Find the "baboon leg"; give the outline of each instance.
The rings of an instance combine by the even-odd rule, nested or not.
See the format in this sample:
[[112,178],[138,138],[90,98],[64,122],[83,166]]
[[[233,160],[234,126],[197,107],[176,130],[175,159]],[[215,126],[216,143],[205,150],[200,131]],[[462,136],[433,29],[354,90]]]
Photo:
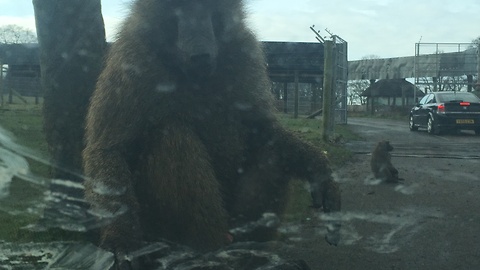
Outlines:
[[235,212],[249,218],[255,218],[267,211],[270,212],[280,213],[283,209],[284,198],[286,194],[285,189],[288,184],[288,177],[284,174],[282,169],[278,167],[278,163],[275,156],[271,150],[265,150],[260,154],[256,160],[241,177],[238,183],[236,191],[236,203]]
[[[268,150],[258,156],[257,162],[250,167],[243,174],[240,178],[237,184],[236,190],[234,191],[235,201],[232,212],[233,221],[231,226],[245,226],[246,222],[255,222],[260,220],[265,213],[275,213],[279,218],[283,213],[287,202],[288,182],[289,178],[283,172],[274,159],[276,157]],[[259,224],[254,228],[250,227],[251,231],[242,233],[242,235],[234,235],[234,240],[241,241],[246,240],[265,241],[272,240],[276,234],[276,227],[266,227],[265,224]]]
[[[152,225],[152,229],[166,238],[175,241],[200,249],[208,249],[217,248],[228,243],[228,217],[222,199],[221,189],[210,162],[210,158],[204,145],[193,131],[187,127],[179,125],[171,125],[158,132],[152,143],[147,145],[151,145],[150,153],[147,157],[145,166],[148,182],[144,187],[144,191],[140,190],[138,196],[148,195],[148,204],[152,205],[157,214],[145,212],[141,215],[146,218],[148,225]],[[157,216],[159,220],[152,220],[151,216]]]
[[387,165],[382,168],[379,173],[381,177],[385,182],[390,183],[394,183],[398,182],[398,171],[392,166],[387,164]]

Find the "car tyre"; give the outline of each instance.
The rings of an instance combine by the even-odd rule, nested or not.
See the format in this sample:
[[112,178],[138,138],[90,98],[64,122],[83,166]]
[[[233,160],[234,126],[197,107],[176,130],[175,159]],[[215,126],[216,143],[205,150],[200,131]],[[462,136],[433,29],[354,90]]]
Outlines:
[[414,115],[410,115],[409,122],[409,127],[410,131],[416,131],[418,130],[418,126],[415,124],[413,116]]
[[433,116],[429,116],[427,124],[427,132],[430,134],[434,134],[436,135],[440,134],[440,129],[437,127],[435,127],[435,123],[436,124],[433,118]]

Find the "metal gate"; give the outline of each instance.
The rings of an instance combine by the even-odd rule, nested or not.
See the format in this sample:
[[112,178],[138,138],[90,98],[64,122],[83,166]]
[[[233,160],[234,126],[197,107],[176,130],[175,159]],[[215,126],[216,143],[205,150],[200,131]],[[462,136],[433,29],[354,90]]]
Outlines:
[[347,93],[348,71],[348,57],[347,53],[348,45],[346,41],[336,35],[332,35],[333,45],[334,45],[333,56],[334,62],[333,79],[334,83],[333,88],[335,92],[334,106],[335,110],[335,123],[340,124],[347,124]]

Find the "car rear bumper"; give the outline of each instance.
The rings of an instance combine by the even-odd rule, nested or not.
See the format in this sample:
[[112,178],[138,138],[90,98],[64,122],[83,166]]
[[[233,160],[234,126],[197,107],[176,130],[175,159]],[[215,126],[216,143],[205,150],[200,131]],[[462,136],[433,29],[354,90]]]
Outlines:
[[456,129],[473,130],[480,129],[480,115],[471,115],[455,114],[451,115],[447,114],[436,114],[436,126],[442,129]]

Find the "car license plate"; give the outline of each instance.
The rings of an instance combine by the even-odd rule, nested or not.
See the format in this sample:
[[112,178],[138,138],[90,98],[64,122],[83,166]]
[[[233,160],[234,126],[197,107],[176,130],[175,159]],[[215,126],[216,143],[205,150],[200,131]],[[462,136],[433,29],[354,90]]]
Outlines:
[[474,124],[474,119],[456,119],[456,123],[459,124]]

